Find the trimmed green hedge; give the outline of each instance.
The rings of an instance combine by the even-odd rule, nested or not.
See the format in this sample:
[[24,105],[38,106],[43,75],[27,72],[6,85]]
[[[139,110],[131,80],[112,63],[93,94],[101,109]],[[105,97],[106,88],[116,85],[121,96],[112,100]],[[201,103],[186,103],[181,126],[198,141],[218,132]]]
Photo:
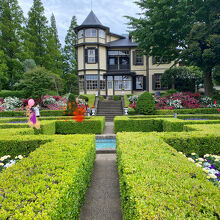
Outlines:
[[128,94],[124,95],[124,107],[128,108],[130,103],[128,99],[128,95],[126,95]]
[[34,128],[34,134],[40,134],[51,135],[56,133],[56,124],[55,126],[56,121],[41,121],[40,124],[40,129],[38,129]]
[[0,97],[4,98],[9,97],[16,97],[21,99],[22,98],[26,98],[26,95],[24,91],[1,91],[0,93]]
[[1,124],[0,125],[0,129],[17,128],[28,128],[29,127],[27,123],[3,123]]
[[114,119],[114,129],[115,133],[120,132],[141,132],[139,131],[145,132],[149,132],[156,131],[160,132],[163,131],[162,123],[162,119],[158,118],[129,118],[126,116],[116,116]]
[[[155,131],[159,132],[163,131],[174,132],[172,131],[178,132],[183,131],[184,125],[189,124],[220,124],[220,120],[183,120],[174,118],[170,118],[167,116],[163,117],[163,116],[116,116],[114,119],[114,125],[115,133],[120,132],[148,132]],[[214,118],[220,118],[215,116],[214,116]],[[212,118],[211,115],[210,118]]]
[[184,125],[184,126],[183,130],[186,131],[202,131],[207,133],[219,131],[220,134],[220,124],[198,124],[200,125],[196,124],[192,124],[194,125]]
[[29,157],[25,158],[15,165],[5,170],[0,174],[0,178],[5,181],[0,181],[1,192],[0,197],[1,204],[0,209],[0,219],[78,219],[84,196],[90,182],[95,156],[95,136],[87,135],[67,135],[55,137],[53,142],[47,143],[30,154]]
[[179,132],[183,131],[184,125],[189,124],[220,124],[220,120],[183,120],[177,119],[171,118],[173,119],[166,118],[168,119],[163,119],[163,131],[174,132]]
[[158,133],[157,135],[160,137],[167,143],[178,151],[180,151],[188,155],[194,152],[198,154],[202,158],[206,153],[211,154],[219,155],[220,153],[220,130],[217,128],[216,130],[211,132],[207,129],[206,132],[202,131],[203,132],[189,132],[175,133],[177,132],[169,133]]
[[96,116],[95,118],[87,119],[86,119],[81,122],[76,122],[75,120],[63,121],[56,121],[56,134],[102,134],[104,129],[105,123],[105,117],[103,116]]
[[18,135],[20,136],[14,136],[10,135],[10,132],[7,134],[11,136],[5,136],[7,135],[0,134],[0,156],[9,155],[13,157],[19,155],[19,154],[24,155],[29,155],[29,153],[33,151],[41,145],[51,140],[49,138],[32,136],[33,135],[28,136],[24,136]]
[[0,129],[0,135],[1,137],[13,135],[32,135],[34,134],[34,130],[29,128],[14,128],[12,129]]
[[119,133],[117,136],[117,159],[120,187],[122,212],[124,220],[153,219],[217,219],[220,213],[219,198],[219,189],[210,182],[207,179],[201,168],[195,166],[195,164],[189,161],[182,155],[181,155],[174,149],[160,139],[151,134],[141,133]]
[[196,108],[194,109],[183,109],[167,110],[156,110],[155,114],[162,115],[173,115],[174,113],[183,114],[218,114],[217,108]]

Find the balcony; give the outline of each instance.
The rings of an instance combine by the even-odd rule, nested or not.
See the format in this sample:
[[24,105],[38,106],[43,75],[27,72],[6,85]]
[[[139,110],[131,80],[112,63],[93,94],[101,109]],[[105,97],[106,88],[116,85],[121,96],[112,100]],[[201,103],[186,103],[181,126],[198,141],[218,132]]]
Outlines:
[[111,71],[129,71],[130,69],[130,65],[128,64],[116,64],[112,65],[108,65],[108,70]]

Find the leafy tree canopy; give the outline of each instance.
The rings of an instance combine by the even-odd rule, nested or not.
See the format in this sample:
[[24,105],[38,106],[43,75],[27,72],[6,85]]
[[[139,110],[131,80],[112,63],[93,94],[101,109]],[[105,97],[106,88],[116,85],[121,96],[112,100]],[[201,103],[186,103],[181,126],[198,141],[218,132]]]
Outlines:
[[43,67],[38,67],[31,70],[27,71],[24,75],[23,79],[20,82],[19,87],[23,90],[24,90],[27,96],[30,97],[34,98],[38,98],[42,96],[47,94],[52,88],[54,84],[53,85],[53,80],[50,72],[48,71]]

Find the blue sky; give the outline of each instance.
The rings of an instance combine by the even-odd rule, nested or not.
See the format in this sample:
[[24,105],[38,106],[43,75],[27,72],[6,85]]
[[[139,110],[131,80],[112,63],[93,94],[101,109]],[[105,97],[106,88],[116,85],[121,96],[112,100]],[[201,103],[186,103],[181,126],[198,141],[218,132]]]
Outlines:
[[[111,32],[119,34],[127,33],[128,28],[127,24],[128,20],[122,16],[126,15],[138,17],[137,13],[141,11],[136,4],[131,0],[93,0],[93,10],[96,15],[103,25],[110,27]],[[77,19],[78,24],[81,24],[85,19],[91,10],[91,0],[42,0],[45,10],[45,14],[49,21],[50,20],[51,14],[54,13],[56,20],[58,31],[59,37],[63,45],[68,28],[69,28],[72,16],[75,15]],[[20,6],[23,10],[26,18],[29,10],[33,3],[33,0],[18,0]]]

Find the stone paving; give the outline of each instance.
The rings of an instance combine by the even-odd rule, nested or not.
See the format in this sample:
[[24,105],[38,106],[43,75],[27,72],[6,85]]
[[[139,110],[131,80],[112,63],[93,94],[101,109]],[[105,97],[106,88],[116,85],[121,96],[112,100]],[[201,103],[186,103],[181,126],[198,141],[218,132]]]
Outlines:
[[92,177],[91,185],[88,190],[85,197],[85,202],[82,208],[81,213],[80,220],[121,220],[122,216],[120,206],[121,204],[120,199],[119,184],[117,168],[116,161],[116,154],[97,154],[96,157],[94,169]]
[[103,133],[104,135],[109,134],[114,134],[114,122],[106,122],[105,124],[105,128]]

